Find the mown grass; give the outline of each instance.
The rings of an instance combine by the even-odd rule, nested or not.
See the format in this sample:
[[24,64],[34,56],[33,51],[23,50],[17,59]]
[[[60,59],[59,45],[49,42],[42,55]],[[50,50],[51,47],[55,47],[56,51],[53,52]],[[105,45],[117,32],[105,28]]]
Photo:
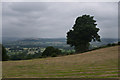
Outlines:
[[104,48],[97,50],[92,51],[80,54],[71,55],[58,57],[53,57],[37,59],[28,60],[14,61],[7,61],[3,62],[3,78],[38,78],[117,78],[118,76],[118,46],[113,46],[115,47]]

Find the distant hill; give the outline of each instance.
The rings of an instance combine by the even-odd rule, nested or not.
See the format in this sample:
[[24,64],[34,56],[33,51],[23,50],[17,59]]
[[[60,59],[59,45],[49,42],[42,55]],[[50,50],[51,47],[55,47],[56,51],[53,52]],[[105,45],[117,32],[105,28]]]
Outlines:
[[22,38],[12,37],[2,37],[2,42],[4,43],[14,41],[20,40]]
[[33,41],[38,42],[36,41],[43,42],[65,42],[67,40],[64,38],[26,38],[28,39],[23,39],[19,41]]
[[15,46],[24,47],[30,48],[33,47],[31,48],[36,47],[43,47],[44,48],[48,46],[53,46],[57,48],[65,48],[69,49],[67,48],[71,49],[71,47],[70,46],[66,44],[66,39],[64,38],[25,38],[27,39],[22,39],[16,40],[12,41],[14,40],[10,41],[3,41],[4,46],[7,47],[17,47]]
[[37,59],[28,60],[14,61],[6,61],[2,63],[3,68],[2,71],[3,69],[2,75],[3,73],[3,78],[118,78],[118,46],[113,46],[115,47],[109,47],[96,50],[88,52],[83,53],[81,54],[77,54],[65,56],[55,57],[53,59],[53,57]]
[[[19,38],[10,38],[6,39],[8,38],[3,38],[3,43],[5,47],[13,47],[17,46],[24,47],[44,47],[44,48],[48,46],[53,46],[59,48],[71,49],[71,47],[70,46],[66,44],[66,38],[27,38],[23,39]],[[91,42],[91,44],[90,48],[92,48],[102,46],[107,44],[112,43],[118,42],[118,39],[107,38],[103,38],[102,37],[101,42]]]

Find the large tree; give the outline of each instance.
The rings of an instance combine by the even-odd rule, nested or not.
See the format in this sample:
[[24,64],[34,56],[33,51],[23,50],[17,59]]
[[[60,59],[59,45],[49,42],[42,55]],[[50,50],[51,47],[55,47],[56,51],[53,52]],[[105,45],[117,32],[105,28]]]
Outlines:
[[100,41],[100,36],[98,34],[99,28],[96,27],[97,24],[95,22],[97,21],[93,19],[95,17],[93,16],[87,15],[83,15],[79,17],[78,17],[75,22],[74,26],[73,26],[71,31],[70,29],[67,33],[67,44],[71,45],[69,46],[74,46],[74,47],[77,53],[78,52],[83,52],[89,49],[89,44],[90,46],[89,42],[93,41],[91,40],[96,41]]

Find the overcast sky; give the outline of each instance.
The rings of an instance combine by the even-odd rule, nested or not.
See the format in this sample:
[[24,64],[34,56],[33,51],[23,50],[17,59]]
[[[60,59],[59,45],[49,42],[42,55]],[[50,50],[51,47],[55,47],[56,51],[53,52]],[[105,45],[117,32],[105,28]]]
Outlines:
[[77,17],[85,14],[90,14],[88,15],[94,16],[94,18],[97,22],[97,27],[101,29],[100,30],[99,33],[102,38],[117,38],[118,36],[118,3],[112,2],[101,2],[97,3],[87,2],[83,3],[83,2],[60,2],[12,2],[6,2],[2,3],[2,28],[3,26],[2,30],[3,34],[1,35],[4,37],[13,37],[28,38],[32,37],[37,38],[62,38],[66,37],[66,33],[73,27],[75,20]]

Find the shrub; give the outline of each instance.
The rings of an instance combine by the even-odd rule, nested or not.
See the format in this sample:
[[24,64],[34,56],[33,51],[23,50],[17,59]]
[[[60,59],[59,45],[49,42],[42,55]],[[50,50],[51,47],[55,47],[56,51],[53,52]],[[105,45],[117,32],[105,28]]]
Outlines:
[[10,58],[9,57],[7,54],[6,50],[3,45],[0,45],[1,48],[2,46],[2,61],[6,61]]
[[112,44],[107,44],[107,46],[112,46]]
[[56,56],[60,54],[61,54],[61,50],[58,49],[51,46],[49,46],[49,48],[48,46],[42,54],[43,57],[51,56],[54,57],[52,56]]
[[120,45],[120,41],[119,40],[118,45]]
[[57,57],[57,55],[58,54],[54,53],[50,56],[53,57]]

